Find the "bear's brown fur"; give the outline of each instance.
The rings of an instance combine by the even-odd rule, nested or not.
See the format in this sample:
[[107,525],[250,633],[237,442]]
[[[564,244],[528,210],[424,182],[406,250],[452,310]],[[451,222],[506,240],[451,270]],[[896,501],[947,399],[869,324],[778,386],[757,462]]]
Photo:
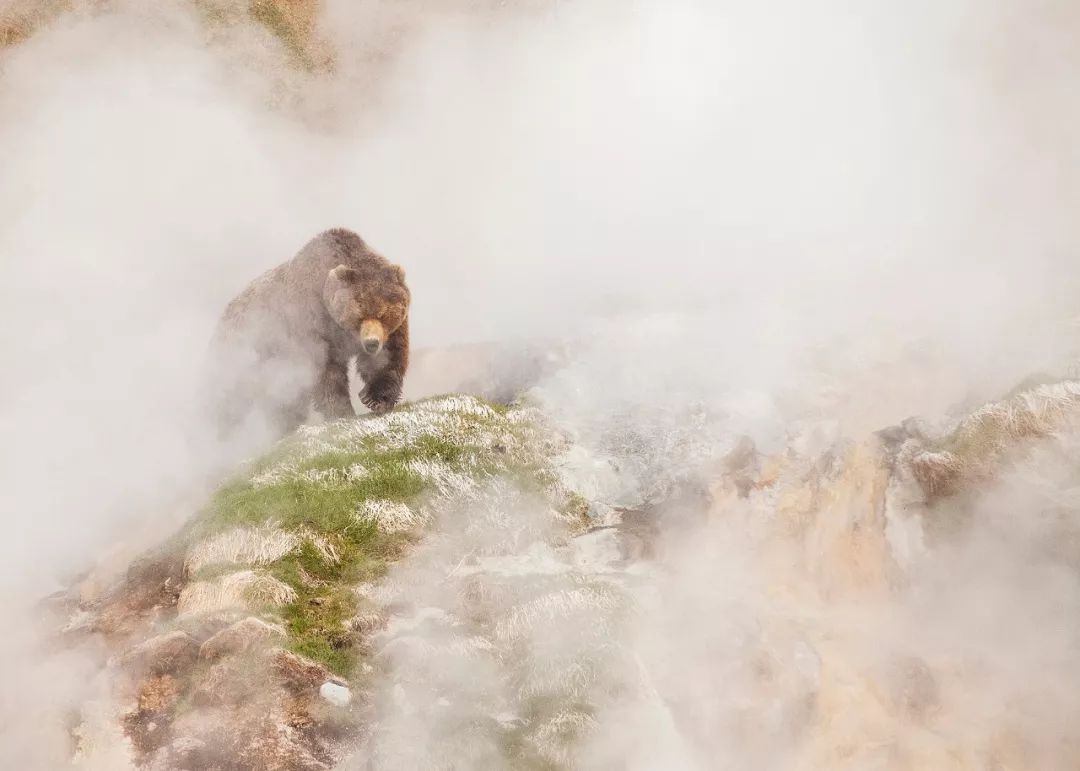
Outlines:
[[226,380],[212,385],[218,395],[218,421],[233,427],[253,410],[259,410],[277,433],[287,432],[304,421],[310,403],[328,419],[354,414],[348,389],[348,363],[355,355],[358,371],[365,384],[358,397],[373,412],[389,411],[399,402],[409,359],[408,314],[411,298],[402,269],[368,247],[355,232],[333,228],[314,237],[292,259],[260,276],[226,306],[213,340],[217,376]]

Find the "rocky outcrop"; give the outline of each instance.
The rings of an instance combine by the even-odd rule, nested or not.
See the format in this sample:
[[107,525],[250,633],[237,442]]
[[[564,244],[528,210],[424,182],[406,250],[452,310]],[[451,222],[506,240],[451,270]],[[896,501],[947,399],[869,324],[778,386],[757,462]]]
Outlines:
[[[214,648],[215,660],[207,669],[194,672],[189,647],[188,668],[173,668],[172,674],[150,674],[138,683],[134,707],[123,717],[124,730],[131,739],[137,763],[163,771],[185,768],[183,764],[197,762],[200,769],[272,769],[291,770],[327,769],[360,723],[351,711],[351,691],[322,665],[288,651],[265,648]],[[155,640],[154,650],[171,648],[179,638],[170,634],[168,644]],[[250,639],[251,624],[242,626],[244,639]],[[321,693],[329,685],[330,699]],[[269,639],[260,633],[259,641]]]
[[[854,441],[814,427],[794,431],[780,451],[765,453],[746,437],[711,446],[694,423],[655,427],[687,463],[665,466],[656,442],[618,427],[594,446],[576,445],[549,427],[533,432],[537,415],[452,396],[378,418],[303,429],[237,485],[180,538],[181,553],[141,562],[115,588],[78,593],[83,635],[95,629],[124,651],[113,659],[118,701],[129,706],[122,723],[138,763],[152,769],[327,769],[339,764],[410,767],[445,761],[462,768],[503,767],[508,763],[563,768],[625,757],[603,735],[622,720],[638,720],[652,743],[661,713],[688,747],[722,748],[748,767],[768,767],[780,746],[793,764],[816,769],[979,767],[988,758],[1029,756],[983,737],[956,736],[958,687],[991,693],[979,668],[993,665],[946,646],[947,656],[914,632],[927,593],[948,591],[944,566],[964,542],[929,538],[936,521],[956,516],[1034,454],[1050,448],[1068,462],[1078,390],[1067,383],[1035,387],[959,419],[940,433],[915,420]],[[927,477],[935,457],[950,456],[949,475]],[[626,492],[620,468],[634,468],[640,485]],[[1009,729],[1028,742],[1033,728],[1021,721]],[[367,572],[377,558],[386,572]],[[276,515],[253,521],[251,511]]]
[[173,631],[150,639],[132,648],[113,660],[112,665],[122,667],[137,674],[164,675],[173,675],[186,672],[195,662],[199,653],[199,643],[184,631]]
[[253,647],[274,640],[284,640],[286,634],[280,626],[266,622],[254,617],[248,617],[229,626],[206,640],[199,649],[199,658],[206,661],[216,661],[225,656],[233,656],[247,651]]
[[110,658],[113,693],[136,765],[167,771],[191,769],[326,769],[362,735],[373,705],[361,681],[371,671],[369,642],[390,618],[390,606],[358,590],[361,576],[378,576],[385,562],[397,558],[446,506],[469,506],[490,478],[515,475],[536,484],[535,493],[557,504],[569,496],[544,475],[547,455],[556,443],[527,410],[501,408],[470,397],[446,397],[404,406],[385,416],[302,428],[249,471],[247,480],[231,483],[158,554],[139,560],[110,585],[104,571],[87,577],[50,604],[72,615],[65,625],[67,639],[98,638],[117,653]]
[[987,404],[960,419],[952,430],[943,436],[929,439],[920,431],[907,431],[908,436],[898,453],[930,500],[954,494],[964,486],[976,484],[992,476],[1003,463],[1023,452],[1037,441],[1053,437],[1055,433],[1076,425],[1080,414],[1080,381],[1066,381],[1058,383],[1044,384],[1016,393],[1001,401]]

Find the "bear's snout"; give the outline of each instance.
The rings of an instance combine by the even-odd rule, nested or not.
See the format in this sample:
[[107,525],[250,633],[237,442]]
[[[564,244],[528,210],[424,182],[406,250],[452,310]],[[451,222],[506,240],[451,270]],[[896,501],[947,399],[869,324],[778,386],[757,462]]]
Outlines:
[[382,323],[377,319],[365,319],[361,324],[359,332],[359,337],[361,345],[365,353],[369,355],[374,355],[378,353],[387,338],[386,331]]

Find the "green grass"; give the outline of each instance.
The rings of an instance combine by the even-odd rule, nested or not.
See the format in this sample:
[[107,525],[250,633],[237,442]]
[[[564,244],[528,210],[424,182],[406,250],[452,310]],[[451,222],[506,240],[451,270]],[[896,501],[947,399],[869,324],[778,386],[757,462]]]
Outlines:
[[298,599],[283,610],[291,650],[327,665],[330,670],[342,676],[349,676],[355,659],[353,654],[354,636],[346,629],[346,622],[357,612],[356,596],[348,587],[369,573],[380,574],[385,564],[363,547],[372,545],[368,543],[348,550],[337,564],[326,561],[308,543],[297,552],[281,560],[272,567],[272,574],[297,589]]
[[385,464],[374,468],[369,475],[347,486],[323,486],[302,480],[288,480],[268,487],[256,487],[243,483],[230,485],[214,496],[211,509],[203,523],[206,533],[238,526],[254,526],[273,521],[287,530],[307,526],[321,532],[346,532],[357,526],[354,514],[357,504],[363,500],[378,498],[404,502],[414,499],[424,490],[424,484],[420,476],[401,464]]
[[359,502],[372,497],[403,501],[413,500],[423,492],[422,480],[396,462],[376,466],[371,475],[347,487],[326,487],[294,480],[260,489],[244,484],[233,484],[217,494],[204,524],[208,532],[235,526],[257,526],[271,521],[288,530],[304,529],[324,538],[340,558],[332,562],[307,541],[294,552],[268,566],[268,572],[297,591],[297,600],[280,611],[289,634],[289,649],[324,664],[335,673],[347,677],[353,668],[355,641],[344,624],[356,611],[356,599],[349,586],[381,577],[389,561],[398,555],[408,538],[381,533],[374,522],[359,520],[354,513]]
[[[298,599],[284,608],[257,609],[279,616],[287,629],[288,649],[322,663],[336,674],[349,678],[357,661],[361,640],[346,624],[359,610],[353,586],[380,579],[416,536],[382,532],[375,522],[361,519],[355,513],[364,501],[382,499],[419,507],[429,493],[421,476],[409,466],[416,461],[434,462],[473,476],[503,475],[530,491],[541,492],[554,480],[542,457],[521,458],[508,452],[501,439],[508,436],[533,452],[527,433],[530,428],[508,420],[506,407],[488,404],[492,413],[448,413],[453,437],[440,435],[436,424],[429,433],[421,429],[408,441],[396,430],[365,436],[349,430],[349,421],[329,428],[319,437],[325,449],[312,455],[302,436],[288,437],[241,476],[219,488],[202,514],[185,529],[178,542],[189,545],[230,528],[270,525],[314,535],[329,544],[339,559],[333,560],[306,540],[300,548],[264,568],[272,575],[295,589]],[[206,565],[190,578],[212,579],[244,565]],[[252,479],[281,465],[288,470],[281,478],[257,486]],[[301,478],[306,472],[343,471],[329,484]],[[398,408],[407,413],[439,397]],[[358,465],[365,471],[349,477],[343,472]]]
[[[316,471],[348,468],[356,464],[369,468],[388,480],[408,471],[407,466],[412,460],[435,460],[455,467],[461,465],[467,455],[475,455],[475,449],[453,444],[435,435],[422,435],[407,447],[382,450],[372,447],[362,450],[335,451],[324,453],[301,462],[298,466],[299,471]],[[378,497],[391,497],[385,493]]]

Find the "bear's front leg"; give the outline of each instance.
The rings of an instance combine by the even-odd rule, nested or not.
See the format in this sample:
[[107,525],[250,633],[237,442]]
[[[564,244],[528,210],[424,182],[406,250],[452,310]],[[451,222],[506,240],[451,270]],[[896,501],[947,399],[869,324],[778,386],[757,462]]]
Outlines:
[[355,415],[355,411],[351,403],[348,385],[348,376],[346,367],[331,361],[325,365],[316,387],[314,402],[315,409],[327,420],[331,420]]
[[403,384],[396,372],[388,368],[375,373],[370,381],[366,383],[360,394],[360,401],[373,412],[379,414],[389,411],[400,401]]
[[380,414],[391,410],[401,399],[405,372],[408,366],[409,352],[408,319],[406,319],[388,339],[384,350],[386,365],[380,368],[359,366],[366,385],[360,393],[360,401],[373,412]]

